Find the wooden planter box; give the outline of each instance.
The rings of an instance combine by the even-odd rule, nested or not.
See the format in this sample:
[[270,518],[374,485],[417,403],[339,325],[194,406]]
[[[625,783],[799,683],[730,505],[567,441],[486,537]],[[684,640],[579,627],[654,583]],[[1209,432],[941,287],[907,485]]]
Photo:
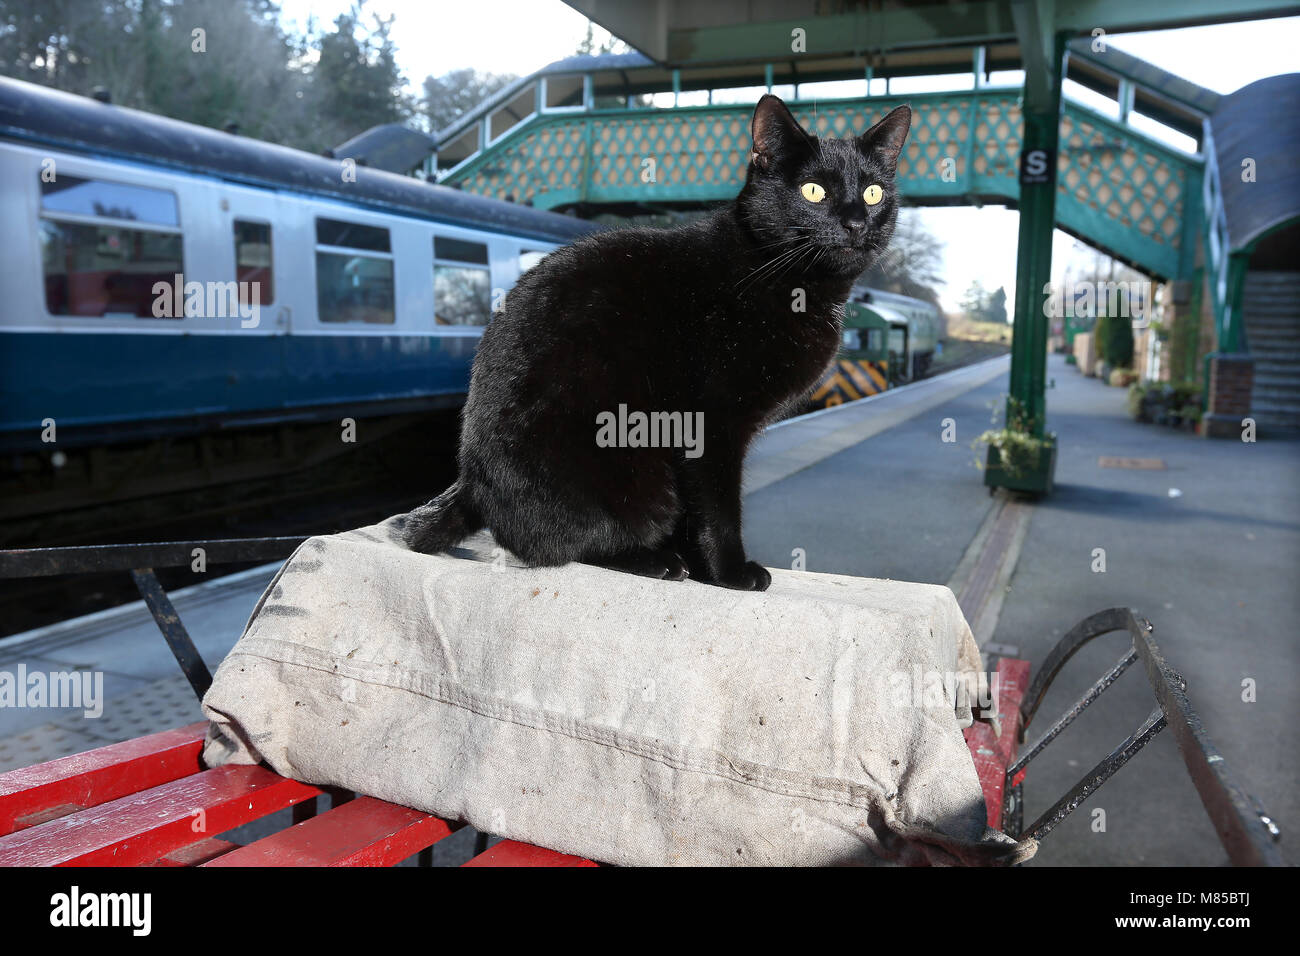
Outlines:
[[1037,463],[1032,463],[1013,476],[1002,467],[999,450],[993,446],[989,446],[984,473],[984,484],[991,488],[999,487],[1041,495],[1051,494],[1054,484],[1054,473],[1056,457],[1056,435],[1048,435],[1048,443],[1042,450]]

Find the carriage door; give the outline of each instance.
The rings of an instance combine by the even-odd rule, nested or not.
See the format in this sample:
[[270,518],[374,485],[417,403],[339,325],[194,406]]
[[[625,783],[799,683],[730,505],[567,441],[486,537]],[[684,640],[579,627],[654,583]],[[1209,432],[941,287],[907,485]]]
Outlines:
[[281,236],[277,235],[279,231],[264,209],[241,212],[233,202],[229,215],[228,239],[232,243],[235,279],[239,284],[240,305],[246,307],[255,302],[260,310],[259,330],[283,334],[288,332],[290,309],[277,294],[277,279],[281,276],[275,261]]
[[282,407],[287,397],[284,375],[287,363],[287,344],[294,310],[285,277],[291,272],[284,258],[288,240],[286,226],[278,212],[281,205],[274,194],[238,188],[223,188],[220,192],[219,245],[223,247],[219,261],[232,262],[233,271],[225,274],[237,282],[240,320],[222,342],[214,344],[228,362],[243,405],[250,411],[265,411]]

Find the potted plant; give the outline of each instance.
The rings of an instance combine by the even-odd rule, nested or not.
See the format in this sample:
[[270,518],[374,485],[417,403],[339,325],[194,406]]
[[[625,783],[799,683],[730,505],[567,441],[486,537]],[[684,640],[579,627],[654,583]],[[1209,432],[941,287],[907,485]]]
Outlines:
[[1134,382],[1129,387],[1127,398],[1127,410],[1134,420],[1140,422],[1147,422],[1151,419],[1147,416],[1147,402],[1148,388],[1139,382]]
[[1037,434],[1037,421],[1026,413],[1022,403],[1014,397],[1007,397],[1008,422],[1004,427],[987,430],[975,439],[971,446],[978,451],[981,445],[988,449],[985,463],[976,458],[976,466],[985,470],[985,485],[1039,493],[1050,493],[1056,453],[1056,435],[1049,433],[1041,436]]
[[1189,430],[1195,431],[1197,427],[1202,419],[1202,411],[1199,404],[1188,404],[1183,406],[1178,410],[1177,414],[1181,424]]

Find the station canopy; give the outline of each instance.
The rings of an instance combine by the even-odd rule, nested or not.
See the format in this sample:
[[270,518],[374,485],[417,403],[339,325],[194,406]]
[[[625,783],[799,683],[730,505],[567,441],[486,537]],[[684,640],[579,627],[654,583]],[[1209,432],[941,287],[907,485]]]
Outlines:
[[[684,0],[566,0],[567,4],[616,35],[667,72],[677,70],[681,90],[751,85],[804,83],[843,78],[869,65],[876,78],[970,72],[976,50],[985,72],[1023,69],[1026,61],[1016,18],[1025,19],[1017,8],[1035,7],[1038,21],[1044,23],[1049,9],[1051,29],[1077,35],[1070,45],[1069,78],[1111,98],[1117,97],[1119,79],[1134,83],[1134,110],[1199,140],[1201,120],[1217,107],[1217,94],[1108,46],[1103,53],[1091,49],[1094,30],[1103,29],[1108,34],[1173,28],[1291,15],[1296,4],[1271,0],[1179,0],[1080,0],[1049,5],[1028,0],[965,0],[961,2],[920,2],[897,0],[831,3],[820,0],[716,0],[707,4]],[[796,30],[803,31],[800,52],[793,50]]]
[[858,57],[878,51],[999,44],[1017,40],[1017,20],[1028,7],[1044,23],[1049,17],[1053,29],[1083,36],[1100,27],[1111,33],[1166,29],[1294,14],[1295,4],[1273,0],[1179,0],[1075,0],[1053,4],[1034,0],[962,0],[958,2],[916,2],[912,0],[883,0],[830,3],[822,0],[643,0],[565,0],[569,5],[664,66],[679,67],[708,63],[769,60],[780,51],[790,52],[792,30],[804,29],[806,37],[805,59],[826,56]]

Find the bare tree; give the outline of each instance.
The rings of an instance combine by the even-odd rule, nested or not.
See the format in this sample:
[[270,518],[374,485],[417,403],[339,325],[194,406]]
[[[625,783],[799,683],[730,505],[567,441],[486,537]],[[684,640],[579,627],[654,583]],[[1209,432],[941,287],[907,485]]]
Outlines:
[[892,241],[880,259],[862,278],[870,286],[911,296],[940,305],[936,287],[943,284],[943,243],[926,226],[915,210],[901,209]]
[[445,128],[500,90],[518,79],[514,74],[496,74],[465,68],[452,71],[440,76],[427,76],[424,81],[420,110],[427,121],[429,132],[436,132]]

